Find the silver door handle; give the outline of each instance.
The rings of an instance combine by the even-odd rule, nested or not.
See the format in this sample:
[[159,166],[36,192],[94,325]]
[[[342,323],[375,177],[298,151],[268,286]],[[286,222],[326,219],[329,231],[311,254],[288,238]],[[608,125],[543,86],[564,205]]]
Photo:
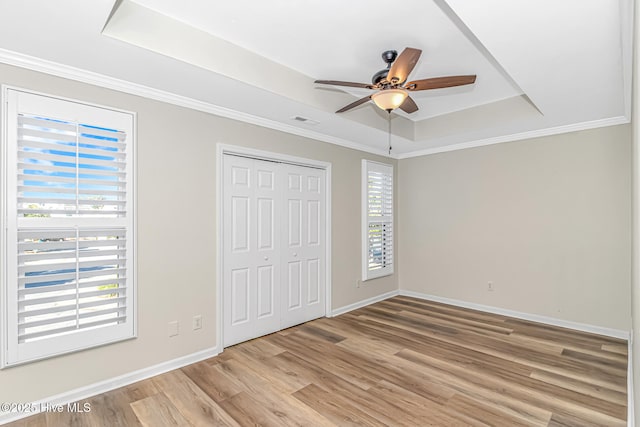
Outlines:
[[297,253],[293,253],[293,256],[296,257],[297,257]]
[[269,260],[269,258],[270,257],[266,256],[264,258],[265,261]]

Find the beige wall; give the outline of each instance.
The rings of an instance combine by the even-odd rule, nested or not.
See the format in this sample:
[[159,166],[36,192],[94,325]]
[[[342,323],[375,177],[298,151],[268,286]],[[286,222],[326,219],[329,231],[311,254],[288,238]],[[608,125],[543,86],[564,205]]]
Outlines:
[[[398,288],[593,325],[626,330],[630,329],[631,209],[631,147],[630,126],[621,126],[446,153],[395,162],[368,154],[129,95],[0,64],[0,83],[138,112],[138,339],[115,344],[0,371],[0,401],[22,402],[44,398],[216,346],[215,278],[216,240],[216,143],[220,142],[330,162],[332,166],[332,307],[337,309]],[[357,287],[360,276],[360,160],[366,158],[396,164],[398,272],[395,276],[374,280]],[[179,337],[167,338],[167,322],[178,320],[182,327]],[[191,316],[202,313],[204,329],[196,332],[190,331]],[[494,281],[495,292],[486,292],[487,281]]]
[[[396,277],[392,276],[368,282],[359,288],[356,284],[361,275],[360,198],[360,163],[362,158],[385,161],[379,157],[142,98],[0,64],[0,83],[137,112],[138,116],[137,200],[138,218],[137,238],[138,294],[138,339],[6,369],[0,371],[0,402],[24,402],[40,399],[214,347],[216,343],[216,191],[216,143],[240,145],[332,163],[332,305],[335,309],[397,289]],[[181,334],[173,338],[167,337],[167,322],[180,321]],[[191,319],[194,314],[203,314],[203,330],[191,331]]]
[[[399,209],[399,283],[401,289],[602,327],[628,331],[630,327],[631,217],[631,126],[624,125],[401,160],[398,167]],[[496,289],[492,293],[486,289],[490,280]]]

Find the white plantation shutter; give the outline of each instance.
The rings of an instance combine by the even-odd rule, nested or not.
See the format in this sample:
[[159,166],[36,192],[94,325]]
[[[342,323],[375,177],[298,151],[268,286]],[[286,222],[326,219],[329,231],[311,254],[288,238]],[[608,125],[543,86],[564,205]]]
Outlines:
[[36,214],[56,216],[72,214],[76,215],[121,216],[125,214],[126,192],[126,158],[124,141],[126,134],[121,131],[95,128],[91,126],[24,114],[18,115],[18,215]]
[[18,230],[18,341],[21,343],[58,335],[62,333],[92,327],[126,321],[126,242],[124,230],[78,230]]
[[363,160],[363,250],[363,280],[366,280],[392,274],[394,261],[393,252],[393,167],[389,165]]
[[7,107],[4,117],[7,131],[2,148],[6,163],[3,192],[7,230],[2,239],[8,249],[4,261],[8,273],[3,283],[7,321],[2,331],[6,349],[2,365],[10,365],[134,337],[133,267],[132,164],[133,114],[5,88]]

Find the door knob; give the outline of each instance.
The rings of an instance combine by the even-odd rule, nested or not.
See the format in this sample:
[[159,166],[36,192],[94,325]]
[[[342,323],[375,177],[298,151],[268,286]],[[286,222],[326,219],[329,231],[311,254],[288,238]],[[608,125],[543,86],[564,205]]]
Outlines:
[[296,257],[297,257],[297,253],[293,253],[293,256]]
[[268,261],[269,259],[268,255],[267,257],[266,255],[264,258],[265,261]]

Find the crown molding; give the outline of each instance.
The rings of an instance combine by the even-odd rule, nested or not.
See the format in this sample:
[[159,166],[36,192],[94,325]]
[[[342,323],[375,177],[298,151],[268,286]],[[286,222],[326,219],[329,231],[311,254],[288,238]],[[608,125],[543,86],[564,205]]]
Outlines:
[[202,101],[94,72],[0,48],[0,63],[6,64],[76,81],[179,106],[262,127],[376,155],[397,160],[508,142],[616,125],[630,123],[629,116],[621,116],[507,135],[415,151],[408,153],[389,154],[386,150],[382,150],[341,138],[302,128]]
[[391,157],[385,150],[381,150],[341,138],[298,127],[209,103],[120,79],[94,72],[58,63],[0,48],[0,63],[15,66],[109,89],[187,108],[246,123],[340,146],[386,157]]
[[463,149],[479,147],[501,143],[523,140],[585,130],[630,123],[630,119],[625,116],[618,116],[609,118],[573,124],[535,130],[514,134],[510,134],[497,137],[460,143],[444,146],[420,150],[409,153],[399,154],[394,157],[398,160],[446,152],[455,151]]

